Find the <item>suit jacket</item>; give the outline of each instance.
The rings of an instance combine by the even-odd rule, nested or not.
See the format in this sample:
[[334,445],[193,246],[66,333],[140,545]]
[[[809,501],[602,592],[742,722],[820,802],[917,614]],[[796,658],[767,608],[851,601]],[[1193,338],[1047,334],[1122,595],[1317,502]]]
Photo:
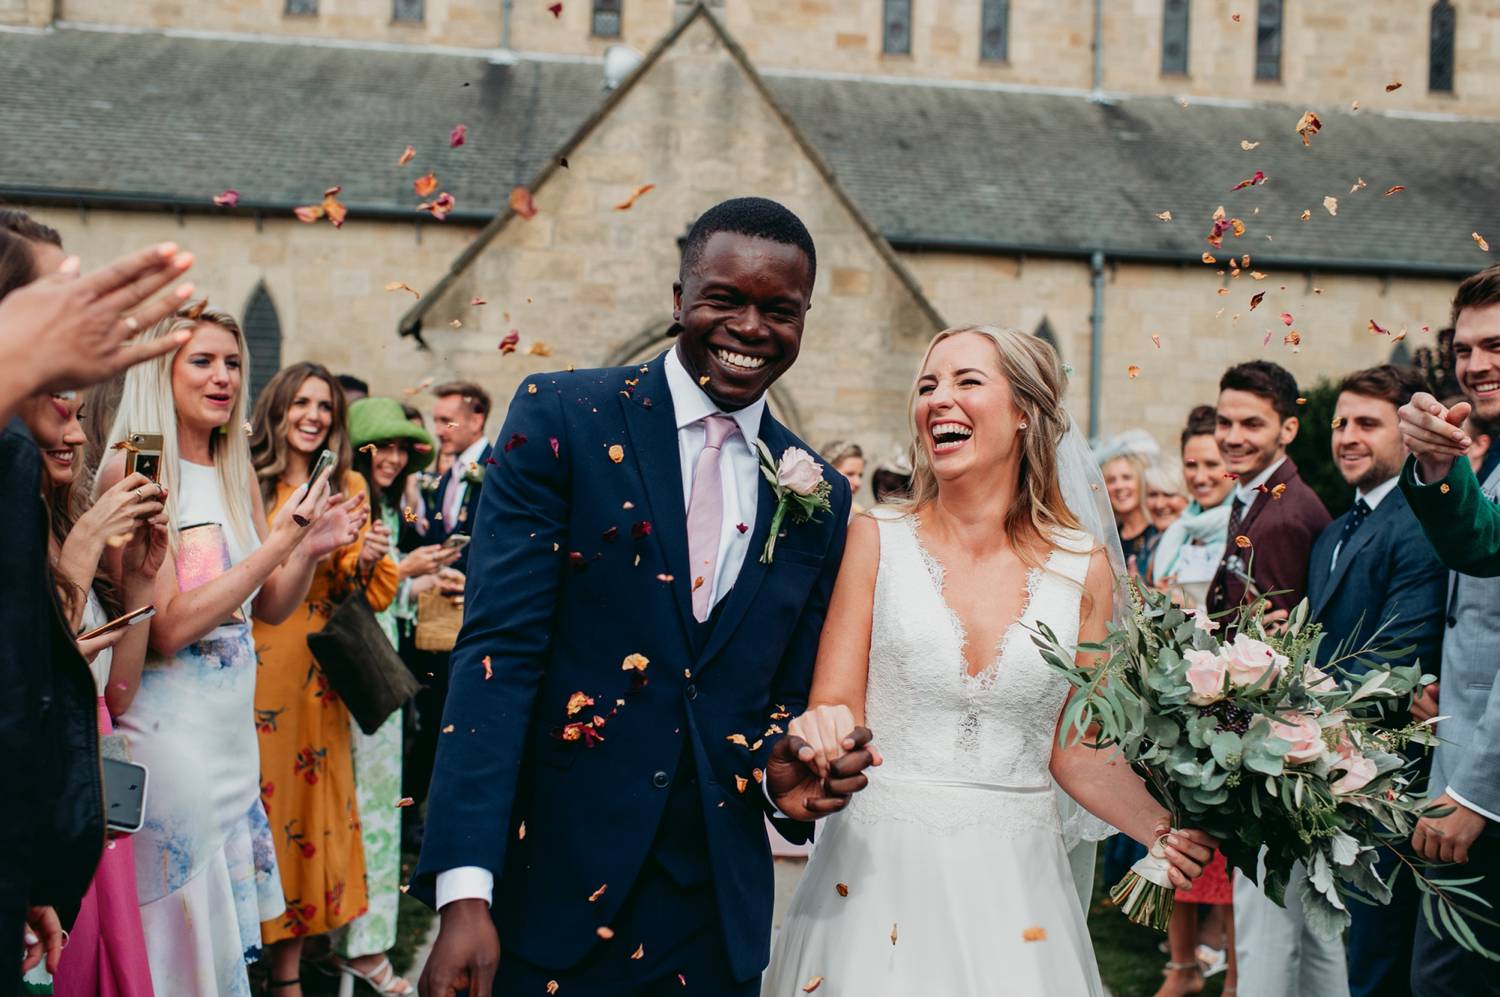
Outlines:
[[[1267,493],[1258,494],[1239,525],[1238,534],[1251,540],[1251,548],[1241,550],[1232,535],[1226,544],[1224,557],[1208,592],[1208,610],[1216,614],[1239,606],[1249,594],[1242,574],[1248,573],[1260,595],[1281,591],[1269,599],[1273,609],[1290,609],[1302,600],[1307,586],[1309,555],[1314,541],[1331,520],[1324,505],[1299,476],[1295,463],[1289,456],[1266,483]],[[1279,498],[1270,493],[1279,485],[1287,486]]]
[[[776,499],[762,478],[749,554],[708,627],[694,621],[677,429],[662,361],[637,366],[529,377],[512,400],[473,526],[465,621],[451,658],[451,682],[429,799],[427,830],[411,893],[431,903],[436,873],[460,866],[481,866],[495,874],[494,915],[504,946],[539,966],[564,969],[582,960],[623,903],[658,835],[680,762],[690,761],[706,850],[732,971],[741,980],[759,972],[768,960],[773,886],[761,775],[786,722],[804,708],[823,619],[841,558],[851,497],[844,479],[825,465],[824,478],[832,484],[832,510],[811,523],[783,526],[771,565],[760,564]],[[766,412],[759,435],[775,455],[802,443]],[[603,716],[602,743],[566,739],[564,727]],[[570,716],[569,699],[580,691],[595,702]],[[643,673],[624,666],[628,655],[647,658]]]
[[1409,458],[1401,474],[1400,486],[1435,553],[1448,568],[1466,575],[1489,578],[1500,575],[1500,505],[1484,493],[1467,459],[1457,459],[1442,482],[1420,483],[1415,478],[1416,458]]
[[[431,507],[427,511],[428,528],[426,532],[413,531],[417,540],[413,546],[440,543],[453,533],[463,533],[472,535],[475,518],[478,514],[482,485],[469,485],[453,522],[447,522],[442,514],[453,479],[451,474],[444,474],[439,482]],[[481,474],[485,472],[494,449],[491,444],[486,443],[477,462]],[[452,566],[458,570],[467,573],[468,567],[468,552],[466,547]]]
[[1398,488],[1390,491],[1345,544],[1332,571],[1330,562],[1352,510],[1335,519],[1318,538],[1312,550],[1307,591],[1313,620],[1323,625],[1326,635],[1318,651],[1318,664],[1326,664],[1340,643],[1352,638],[1353,646],[1361,645],[1383,626],[1381,640],[1393,646],[1411,647],[1410,653],[1387,660],[1396,667],[1418,663],[1435,674],[1439,666],[1448,574],[1425,541],[1419,523]]

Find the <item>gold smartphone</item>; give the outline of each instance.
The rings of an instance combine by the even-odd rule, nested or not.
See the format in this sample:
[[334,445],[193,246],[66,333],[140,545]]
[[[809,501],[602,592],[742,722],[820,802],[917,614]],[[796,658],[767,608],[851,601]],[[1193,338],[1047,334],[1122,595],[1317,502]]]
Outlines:
[[125,474],[141,473],[153,482],[160,484],[163,437],[159,434],[129,433],[127,438]]

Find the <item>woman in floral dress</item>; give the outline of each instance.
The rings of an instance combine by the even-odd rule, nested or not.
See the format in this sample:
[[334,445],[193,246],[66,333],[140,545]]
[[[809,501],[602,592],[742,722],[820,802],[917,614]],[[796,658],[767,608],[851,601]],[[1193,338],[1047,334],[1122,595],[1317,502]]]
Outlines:
[[[261,796],[271,828],[286,901],[285,915],[263,923],[260,931],[270,946],[271,987],[278,997],[300,997],[300,963],[304,939],[340,928],[365,912],[367,905],[366,870],[354,776],[349,714],[307,646],[307,636],[324,628],[336,603],[361,583],[373,610],[385,609],[397,593],[397,567],[387,555],[388,538],[366,525],[357,541],[333,552],[319,564],[303,606],[282,624],[256,624],[254,638],[259,668],[255,693],[255,715],[261,754]],[[264,387],[252,418],[252,454],[267,507],[278,511],[305,481],[323,448],[333,451],[337,459],[331,476],[346,496],[367,496],[365,481],[351,470],[344,395],[332,375],[319,365],[303,363],[284,368]]]

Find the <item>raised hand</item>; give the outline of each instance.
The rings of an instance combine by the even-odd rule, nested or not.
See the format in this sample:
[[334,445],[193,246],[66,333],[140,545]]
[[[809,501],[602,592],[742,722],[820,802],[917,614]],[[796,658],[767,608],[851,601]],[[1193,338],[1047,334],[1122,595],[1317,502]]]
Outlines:
[[354,542],[368,516],[368,508],[365,492],[360,492],[347,499],[337,494],[328,496],[324,501],[323,506],[309,523],[303,552],[307,557],[317,559]]
[[359,567],[363,570],[370,570],[389,553],[391,537],[390,532],[381,521],[375,521],[365,536],[361,549],[359,559]]
[[1473,409],[1469,402],[1460,402],[1450,409],[1441,404],[1434,396],[1425,392],[1416,392],[1408,403],[1398,409],[1398,423],[1405,447],[1417,458],[1425,482],[1432,483],[1446,476],[1454,460],[1466,456],[1473,441],[1461,428]]
[[478,899],[461,899],[445,904],[440,911],[440,929],[421,975],[418,988],[420,997],[450,997],[466,989],[471,997],[491,997],[494,978],[500,958],[499,939],[485,901]]
[[864,769],[881,764],[882,759],[871,743],[872,733],[868,728],[856,726],[840,742],[843,752],[828,767],[826,777],[820,774],[811,758],[804,762],[803,757],[809,747],[802,737],[789,734],[776,743],[767,764],[767,785],[770,796],[782,813],[797,820],[811,821],[843,809],[852,795],[869,784]]

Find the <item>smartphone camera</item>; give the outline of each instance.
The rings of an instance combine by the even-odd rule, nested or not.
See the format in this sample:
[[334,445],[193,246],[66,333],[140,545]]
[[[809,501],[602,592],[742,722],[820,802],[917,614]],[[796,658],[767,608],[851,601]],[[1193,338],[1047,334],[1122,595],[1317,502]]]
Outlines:
[[159,485],[163,443],[161,435],[155,434],[131,433],[127,438],[130,445],[126,458],[126,475],[140,473]]

